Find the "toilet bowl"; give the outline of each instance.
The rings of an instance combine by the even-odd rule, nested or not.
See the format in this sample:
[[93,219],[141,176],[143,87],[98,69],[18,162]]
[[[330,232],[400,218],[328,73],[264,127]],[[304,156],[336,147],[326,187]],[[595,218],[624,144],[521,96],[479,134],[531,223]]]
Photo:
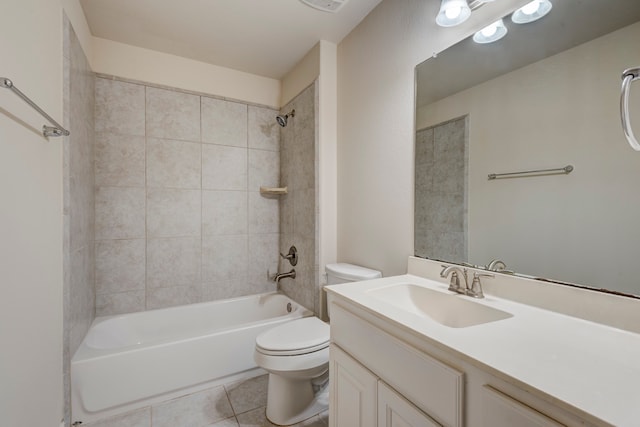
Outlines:
[[[328,324],[315,317],[307,317],[288,322],[267,331],[257,337],[254,355],[254,359],[258,366],[269,372],[269,379],[266,416],[273,424],[287,426],[303,421],[328,409],[329,349],[330,330]],[[382,274],[378,271],[344,263],[326,265],[327,284],[333,284],[379,278]]]
[[316,415],[328,408],[329,325],[314,316],[288,322],[265,332],[257,337],[254,358],[258,366],[269,372],[268,394],[266,415],[271,422],[278,425],[292,425]]

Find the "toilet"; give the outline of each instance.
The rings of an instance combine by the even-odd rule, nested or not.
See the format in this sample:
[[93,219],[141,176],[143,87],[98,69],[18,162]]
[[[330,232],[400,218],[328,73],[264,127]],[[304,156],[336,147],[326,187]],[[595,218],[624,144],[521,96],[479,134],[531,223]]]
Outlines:
[[[256,339],[254,359],[258,366],[269,372],[268,390],[266,416],[273,424],[286,426],[298,423],[322,412],[328,408],[328,380],[330,328],[328,324],[315,317],[306,317],[285,323],[260,334]],[[377,278],[382,277],[381,272],[346,263],[338,263],[326,265],[327,281],[329,285]]]

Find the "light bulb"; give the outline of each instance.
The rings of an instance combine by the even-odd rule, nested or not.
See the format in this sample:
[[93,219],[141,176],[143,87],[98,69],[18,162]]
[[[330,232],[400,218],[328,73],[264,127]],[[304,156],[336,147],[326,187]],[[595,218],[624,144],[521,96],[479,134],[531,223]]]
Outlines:
[[514,23],[519,24],[526,24],[540,19],[548,14],[552,8],[552,4],[550,0],[533,0],[514,12],[511,18]]
[[436,23],[441,26],[445,27],[449,27],[461,24],[469,18],[471,11],[466,0],[441,0],[441,5],[437,16],[436,17]]
[[451,6],[453,7],[449,7],[445,10],[445,14],[448,19],[453,19],[457,18],[461,15],[462,11],[462,7],[458,6]]
[[526,15],[531,15],[535,13],[539,10],[540,6],[540,1],[538,0],[534,0],[522,7],[522,12]]
[[498,23],[494,23],[490,25],[481,30],[481,34],[486,37],[488,38],[492,36],[496,33],[498,28]]
[[506,35],[508,31],[504,24],[502,19],[501,19],[487,26],[481,30],[474,34],[473,39],[476,43],[485,44],[494,42],[501,39]]

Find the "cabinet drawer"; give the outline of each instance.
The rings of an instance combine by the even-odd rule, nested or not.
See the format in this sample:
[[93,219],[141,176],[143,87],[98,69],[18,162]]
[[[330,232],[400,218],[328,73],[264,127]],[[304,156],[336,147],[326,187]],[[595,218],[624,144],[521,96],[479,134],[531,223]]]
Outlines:
[[525,427],[562,427],[563,425],[541,413],[502,393],[487,385],[483,386],[483,427],[508,427],[512,426]]
[[419,408],[444,426],[459,427],[463,426],[463,373],[452,368],[379,329],[369,323],[334,304],[332,308],[331,323],[331,339]]

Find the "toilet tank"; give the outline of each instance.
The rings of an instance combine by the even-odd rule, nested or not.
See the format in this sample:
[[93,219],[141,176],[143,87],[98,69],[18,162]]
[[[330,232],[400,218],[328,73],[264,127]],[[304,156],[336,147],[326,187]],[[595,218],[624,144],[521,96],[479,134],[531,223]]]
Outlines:
[[[382,273],[379,271],[347,263],[336,263],[332,264],[326,264],[325,269],[327,276],[327,285],[331,285],[380,278],[382,277]],[[322,319],[326,320],[330,318],[330,308],[324,292],[322,292],[323,296],[322,306],[325,308],[321,310],[322,314]]]
[[327,285],[337,284],[357,281],[374,279],[382,277],[382,273],[379,271],[347,263],[337,263],[333,264],[327,264],[325,269],[327,274]]

